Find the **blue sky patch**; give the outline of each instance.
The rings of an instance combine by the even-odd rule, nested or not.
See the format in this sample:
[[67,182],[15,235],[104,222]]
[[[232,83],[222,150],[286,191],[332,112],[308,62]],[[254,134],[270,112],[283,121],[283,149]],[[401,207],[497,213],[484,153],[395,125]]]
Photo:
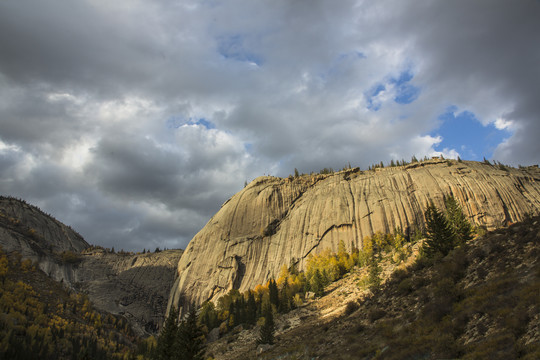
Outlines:
[[262,58],[254,53],[249,51],[245,48],[244,41],[244,37],[241,35],[235,35],[231,36],[222,36],[217,39],[218,43],[218,51],[220,55],[227,59],[243,62],[253,63],[259,66],[263,63]]
[[382,105],[380,101],[373,100],[383,91],[387,89],[385,84],[393,85],[395,88],[395,95],[393,99],[397,104],[409,104],[416,100],[420,93],[420,88],[410,83],[414,76],[412,72],[407,70],[400,73],[398,77],[392,77],[388,78],[383,82],[376,84],[364,94],[367,102],[367,109],[374,111],[378,111]]
[[207,129],[214,129],[216,128],[215,124],[203,118],[201,118],[195,121],[192,119],[187,123],[190,125],[201,125],[205,127]]
[[365,95],[367,102],[367,108],[370,110],[374,111],[378,111],[381,107],[381,103],[379,102],[374,102],[373,99],[375,97],[380,93],[386,89],[385,85],[381,83],[379,83],[372,87]]
[[184,118],[180,116],[171,116],[166,122],[168,128],[172,129],[173,128],[178,128],[184,125],[201,125],[205,127],[207,129],[214,129],[217,127],[212,122],[204,118],[198,118],[200,119],[193,118],[189,118],[189,121]]
[[439,128],[433,131],[430,135],[435,136],[440,136],[444,139],[434,149],[441,152],[444,149],[454,149],[459,153],[461,158],[465,160],[471,160],[482,161],[484,157],[487,159],[491,159],[494,151],[499,144],[512,135],[510,131],[497,129],[492,122],[484,127],[473,113],[468,111],[457,112],[458,108],[455,106],[451,106],[437,118],[443,123]]
[[396,91],[396,96],[394,97],[394,101],[399,104],[408,104],[412,102],[418,98],[420,91],[421,90],[417,87],[407,83],[397,86]]
[[390,80],[390,83],[395,84],[396,88],[396,96],[394,97],[394,101],[399,104],[408,104],[412,102],[418,98],[420,92],[420,88],[410,84],[410,82],[414,76],[410,71],[405,71],[400,74],[399,78],[394,78]]

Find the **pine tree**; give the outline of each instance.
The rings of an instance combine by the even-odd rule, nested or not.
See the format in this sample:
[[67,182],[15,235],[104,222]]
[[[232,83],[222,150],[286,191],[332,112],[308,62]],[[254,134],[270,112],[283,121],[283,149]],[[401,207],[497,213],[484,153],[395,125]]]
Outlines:
[[279,307],[279,294],[277,285],[273,278],[271,279],[268,286],[269,290],[269,299],[271,304],[277,307]]
[[380,288],[381,282],[380,274],[382,270],[379,264],[379,262],[376,256],[372,256],[369,261],[368,283],[371,291],[374,292]]
[[235,324],[238,325],[246,322],[246,306],[245,301],[243,296],[238,297],[234,302],[235,310],[235,315],[236,319],[235,320]]
[[260,344],[274,344],[274,337],[275,327],[273,317],[273,312],[271,304],[267,303],[266,304],[263,310],[264,319],[264,323],[260,329],[260,338],[256,341]]
[[471,225],[464,214],[460,206],[452,195],[445,199],[445,203],[447,210],[447,216],[451,226],[452,226],[455,235],[454,244],[456,246],[460,246],[464,244],[469,240],[472,239],[472,229]]
[[177,346],[178,328],[178,314],[175,308],[171,308],[171,310],[167,319],[157,340],[157,344],[153,355],[153,359],[158,360],[167,360],[174,359],[175,354],[178,352]]
[[251,290],[249,290],[247,303],[246,308],[246,323],[250,325],[254,325],[256,323],[257,315],[257,306],[254,294]]
[[195,304],[192,304],[189,311],[186,319],[182,321],[178,328],[177,345],[178,343],[178,354],[181,354],[183,360],[203,360],[205,347],[203,332],[197,322],[197,310]]
[[435,207],[432,201],[426,209],[425,213],[427,236],[424,246],[424,251],[428,257],[433,257],[435,254],[440,253],[444,256],[448,254],[454,247],[454,242],[455,234],[445,215]]
[[290,300],[291,300],[289,291],[288,286],[288,279],[286,278],[281,289],[279,299],[279,310],[280,312],[285,313],[289,311],[291,307],[290,306]]
[[213,302],[207,301],[202,304],[199,316],[199,320],[201,324],[205,325],[209,331],[218,326],[219,326],[219,321],[217,315],[218,315]]
[[6,283],[5,282],[5,279],[9,271],[9,262],[7,256],[5,255],[0,246],[0,279],[2,280],[2,284]]
[[315,294],[318,298],[324,294],[324,280],[322,275],[319,270],[317,268],[314,274],[311,279],[310,285],[311,289]]

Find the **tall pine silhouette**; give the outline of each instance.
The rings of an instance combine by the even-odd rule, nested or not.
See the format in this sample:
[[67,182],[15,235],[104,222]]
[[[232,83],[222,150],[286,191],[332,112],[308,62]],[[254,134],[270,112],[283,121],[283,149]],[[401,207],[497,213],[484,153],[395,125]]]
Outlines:
[[258,344],[274,344],[274,338],[275,326],[273,318],[273,312],[272,307],[270,303],[266,303],[263,310],[264,322],[260,329],[260,336],[258,340]]
[[425,212],[427,238],[424,244],[424,251],[428,257],[432,257],[439,253],[445,256],[455,247],[454,243],[455,235],[452,227],[444,214],[436,208],[432,201],[430,203]]
[[458,246],[464,245],[466,241],[472,239],[472,229],[471,225],[467,219],[461,208],[453,196],[449,196],[445,198],[445,203],[447,211],[447,216],[451,226],[453,229],[455,237],[455,245]]
[[155,349],[153,353],[153,359],[158,360],[168,360],[177,359],[176,355],[178,352],[177,340],[178,332],[178,314],[175,308],[172,307],[168,317],[157,340],[157,344]]
[[186,319],[181,322],[178,329],[178,348],[180,356],[179,358],[187,360],[203,360],[204,358],[205,340],[201,329],[197,322],[197,312],[195,304],[192,304],[189,311]]

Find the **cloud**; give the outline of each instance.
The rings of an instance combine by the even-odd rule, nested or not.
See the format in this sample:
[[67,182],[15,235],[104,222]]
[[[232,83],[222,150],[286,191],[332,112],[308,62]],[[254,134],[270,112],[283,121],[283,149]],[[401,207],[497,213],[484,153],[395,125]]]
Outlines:
[[[536,1],[464,1],[419,3],[399,1],[202,1],[161,1],[69,2],[54,0],[45,6],[16,2],[0,2],[0,193],[26,198],[80,231],[90,242],[118,248],[183,247],[231,195],[240,190],[244,182],[263,174],[286,176],[296,168],[305,173],[327,167],[338,169],[349,164],[365,168],[376,162],[441,154],[451,158],[459,154],[490,155],[504,163],[525,165],[539,162],[538,84],[540,51],[535,42],[540,32],[540,4]],[[470,114],[476,123],[470,130],[487,129],[501,132],[475,148],[451,131],[452,119],[443,117],[453,105],[457,114]]]

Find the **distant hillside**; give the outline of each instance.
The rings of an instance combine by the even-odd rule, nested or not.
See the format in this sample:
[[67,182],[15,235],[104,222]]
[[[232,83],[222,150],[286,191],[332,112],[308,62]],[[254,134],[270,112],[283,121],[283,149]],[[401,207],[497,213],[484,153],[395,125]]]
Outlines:
[[22,200],[9,197],[0,197],[0,245],[7,254],[18,254],[24,259],[28,259],[53,280],[60,282],[69,289],[86,294],[99,310],[126,317],[138,335],[145,335],[156,332],[162,323],[166,310],[169,293],[176,277],[176,268],[183,250],[170,250],[152,253],[136,254],[123,252],[115,253],[99,247],[91,246],[75,231],[34,206]]
[[417,260],[418,250],[402,264],[394,263],[392,253],[384,253],[381,261],[383,284],[381,289],[372,293],[363,282],[368,273],[367,268],[359,268],[328,287],[324,296],[276,318],[276,345],[264,348],[258,347],[259,327],[247,330],[239,327],[224,337],[207,345],[207,355],[219,360],[248,359],[485,359],[540,359],[540,217],[534,217],[484,235],[449,253],[446,257],[429,260],[425,258]]
[[16,251],[24,257],[38,263],[40,269],[59,281],[67,276],[61,263],[61,253],[66,252],[79,252],[91,246],[76,232],[36,207],[16,198],[0,196],[0,244],[6,252]]
[[282,265],[296,264],[299,269],[304,269],[308,255],[329,248],[336,252],[340,240],[344,241],[349,251],[354,247],[361,248],[363,239],[377,232],[388,233],[400,228],[409,237],[424,226],[424,212],[429,200],[442,207],[444,195],[453,195],[464,210],[466,216],[476,226],[493,229],[522,220],[529,214],[540,213],[540,171],[537,166],[518,169],[478,162],[433,159],[401,166],[363,171],[351,169],[329,174],[304,175],[286,178],[266,177],[257,178],[226,202],[199,233],[190,242],[178,264],[178,278],[171,293],[170,306],[181,307],[193,301],[199,304],[209,299],[216,300],[233,288],[245,291],[278,275]]

